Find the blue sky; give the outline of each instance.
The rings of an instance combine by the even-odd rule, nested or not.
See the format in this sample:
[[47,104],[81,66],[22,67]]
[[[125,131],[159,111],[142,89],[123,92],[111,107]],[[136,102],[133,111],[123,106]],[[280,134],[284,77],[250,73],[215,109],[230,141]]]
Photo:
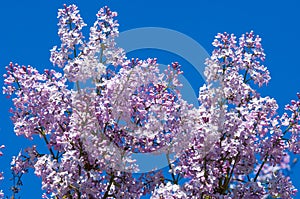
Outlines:
[[[32,65],[40,70],[53,67],[49,61],[49,50],[55,45],[59,45],[59,39],[57,35],[57,9],[62,7],[64,3],[68,4],[73,3],[77,4],[86,23],[91,26],[100,7],[107,5],[119,13],[118,20],[120,24],[120,32],[136,28],[149,27],[158,27],[171,29],[183,33],[201,44],[209,54],[212,49],[211,43],[218,32],[224,32],[233,33],[239,36],[243,33],[252,30],[263,38],[262,42],[267,56],[265,64],[269,69],[272,79],[268,86],[259,90],[264,95],[268,95],[275,98],[280,106],[281,113],[285,104],[289,103],[290,99],[296,98],[296,93],[300,91],[300,66],[299,62],[300,32],[300,2],[296,0],[274,1],[262,1],[258,0],[246,1],[207,1],[187,0],[183,1],[155,0],[148,1],[134,0],[127,1],[111,0],[66,1],[56,0],[30,0],[26,1],[20,0],[1,1],[0,12],[1,27],[0,36],[0,74],[5,73],[5,66],[11,61],[26,65]],[[17,154],[21,148],[25,148],[30,143],[24,139],[16,137],[13,133],[13,127],[7,112],[12,103],[1,94],[0,139],[0,144],[6,144],[5,156],[1,158],[0,170],[6,171],[6,180],[0,184],[0,189],[5,189],[10,186],[8,171],[11,156]],[[171,61],[180,61],[184,71],[188,69],[189,63],[174,54],[157,50],[149,50],[139,54],[143,56],[158,57],[161,62],[166,64]],[[40,198],[39,180],[34,177],[30,176],[24,179],[24,188],[22,192],[23,198]],[[300,168],[298,163],[291,174],[295,185],[300,189]],[[196,85],[202,85],[202,78],[190,80]],[[129,55],[136,56],[133,52]]]

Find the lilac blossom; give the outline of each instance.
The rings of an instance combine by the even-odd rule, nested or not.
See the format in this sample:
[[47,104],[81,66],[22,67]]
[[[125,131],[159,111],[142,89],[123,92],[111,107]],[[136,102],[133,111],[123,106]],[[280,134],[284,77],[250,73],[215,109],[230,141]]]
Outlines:
[[[47,152],[42,152],[34,145],[22,151],[12,159],[11,168],[16,175],[21,176],[31,169],[42,180],[43,198],[139,198],[148,194],[153,198],[259,198],[273,197],[291,198],[297,191],[288,177],[284,175],[284,170],[289,169],[289,151],[299,154],[300,148],[299,124],[300,96],[285,107],[288,113],[278,116],[278,106],[274,98],[261,96],[254,86],[267,85],[270,80],[270,73],[263,63],[265,56],[260,37],[251,32],[243,35],[237,40],[235,34],[219,33],[213,42],[214,50],[210,58],[206,60],[205,74],[207,83],[199,89],[199,108],[194,107],[183,99],[180,92],[181,84],[178,77],[182,74],[181,66],[176,62],[171,63],[165,71],[161,73],[155,57],[144,60],[134,59],[127,59],[124,50],[116,45],[115,39],[118,35],[118,23],[114,18],[118,15],[107,7],[100,8],[87,42],[81,31],[86,26],[75,5],[66,6],[58,11],[60,46],[52,48],[50,60],[53,64],[63,68],[63,74],[50,69],[41,73],[31,66],[22,66],[11,63],[6,67],[3,93],[12,98],[14,107],[10,109],[15,134],[24,136],[29,139],[42,139],[47,147]],[[165,153],[168,161],[168,175],[159,170],[136,175],[140,169],[132,155],[135,153]],[[80,89],[79,82],[91,79],[94,87]],[[67,81],[76,83],[76,90],[67,88]]]

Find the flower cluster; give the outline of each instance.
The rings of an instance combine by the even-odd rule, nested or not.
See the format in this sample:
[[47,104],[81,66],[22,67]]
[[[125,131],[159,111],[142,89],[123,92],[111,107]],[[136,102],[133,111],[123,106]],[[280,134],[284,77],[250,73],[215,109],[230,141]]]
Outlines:
[[[70,107],[70,92],[65,84],[66,78],[61,75],[63,74],[53,71],[55,70],[45,70],[43,74],[40,74],[37,70],[30,66],[20,66],[17,64],[10,63],[6,68],[7,72],[4,77],[6,77],[5,82],[4,93],[10,95],[14,94],[16,96],[13,100],[14,106],[16,108],[9,110],[13,115],[12,119],[14,123],[14,130],[17,135],[23,135],[28,138],[32,139],[32,136],[37,134],[44,138],[46,135],[51,134],[54,136],[61,134],[68,127],[68,111]],[[55,141],[56,137],[50,138]]]
[[[285,131],[282,133],[285,134],[289,132],[292,134],[288,144],[288,148],[292,151],[297,154],[300,154],[300,117],[299,113],[300,109],[300,95],[298,92],[297,95],[297,101],[292,99],[291,104],[286,105],[285,110],[290,111],[287,113],[283,114],[283,115],[280,119],[282,125],[286,127]],[[290,116],[289,114],[290,112]]]
[[51,51],[51,55],[50,60],[53,64],[58,66],[60,67],[64,67],[65,63],[69,60],[72,55],[76,50],[79,46],[83,44],[83,40],[84,36],[83,36],[81,31],[84,26],[86,26],[86,25],[81,17],[77,8],[77,6],[73,5],[68,6],[64,5],[64,9],[59,9],[58,14],[59,24],[58,22],[59,29],[58,34],[62,42],[60,48],[58,48],[58,50],[56,45]]
[[[271,178],[263,178],[264,165],[282,169],[287,169],[282,162],[287,155],[289,146],[296,146],[288,143],[298,143],[297,138],[298,111],[297,102],[293,102],[293,105],[286,108],[293,111],[291,118],[284,114],[285,118],[280,118],[277,114],[278,105],[275,100],[269,97],[261,97],[259,93],[252,88],[253,83],[261,86],[270,80],[269,72],[261,63],[265,58],[259,37],[251,32],[241,36],[238,43],[235,36],[226,33],[217,35],[213,43],[216,48],[213,52],[211,58],[206,61],[207,66],[205,72],[208,84],[202,87],[199,94],[200,108],[206,116],[203,117],[204,123],[192,145],[180,158],[179,164],[175,170],[190,180],[183,185],[185,192],[189,198],[203,198],[207,197],[218,198],[262,198],[269,195],[275,197],[290,198],[297,192],[289,179],[279,175],[275,175]],[[202,156],[197,155],[206,148],[200,140],[205,131],[211,131],[217,138],[212,143],[211,149]],[[274,180],[281,180],[280,187],[271,186]],[[281,122],[289,125],[288,130],[283,132]],[[285,137],[287,131],[293,131],[291,140]],[[293,117],[294,123],[289,120]]]
[[[42,187],[45,191],[44,197],[58,197],[105,198],[109,197],[122,198],[136,198],[151,192],[157,183],[161,182],[162,176],[160,172],[150,172],[134,178],[132,173],[138,169],[131,157],[131,153],[138,151],[152,151],[161,147],[165,139],[171,139],[171,128],[178,126],[171,118],[178,118],[180,104],[177,77],[180,73],[178,62],[167,70],[164,75],[159,75],[159,70],[155,60],[140,61],[136,60],[125,61],[123,51],[115,46],[114,39],[118,33],[118,25],[114,19],[117,14],[106,7],[102,8],[97,15],[97,20],[91,29],[90,41],[84,42],[81,30],[85,25],[75,5],[71,5],[59,10],[59,34],[62,43],[60,48],[51,50],[51,61],[60,67],[64,68],[64,75],[54,71],[46,70],[41,74],[31,66],[21,66],[11,63],[6,68],[4,93],[13,97],[14,107],[11,111],[13,121],[15,126],[14,130],[17,135],[23,135],[27,138],[34,139],[37,135],[43,139],[50,153],[40,153],[35,146],[26,150],[13,158],[12,169],[17,176],[27,173],[29,168],[34,169],[34,173],[42,179]],[[94,89],[84,88],[79,88],[79,82],[91,78],[96,85]],[[66,80],[76,81],[77,91],[67,89]],[[148,139],[149,135],[156,131],[152,125],[157,126],[160,130],[156,135]],[[110,69],[106,66],[111,65],[121,66],[120,71]],[[144,135],[137,136],[138,131]],[[153,122],[149,125],[148,120]],[[129,105],[129,110],[125,109]]]
[[[265,59],[260,36],[255,36],[252,31],[241,36],[238,41],[233,34],[218,34],[213,42],[214,50],[211,57],[207,59],[205,72],[207,83],[199,89],[199,108],[189,104],[181,97],[179,77],[182,73],[179,63],[173,62],[164,72],[160,72],[156,59],[139,60],[126,58],[124,50],[116,46],[115,39],[118,35],[118,23],[114,18],[118,15],[107,7],[100,9],[96,16],[96,21],[90,29],[89,41],[85,41],[81,31],[85,25],[75,5],[66,6],[58,11],[60,46],[51,50],[51,62],[64,70],[63,74],[49,69],[40,74],[35,68],[11,63],[6,68],[3,92],[13,99],[14,108],[10,109],[16,135],[23,135],[29,139],[41,138],[45,143],[48,151],[41,153],[35,145],[13,158],[11,165],[15,175],[20,176],[32,169],[37,177],[42,179],[43,198],[139,198],[148,194],[153,198],[263,198],[270,197],[292,198],[296,191],[289,178],[283,172],[288,167],[288,152],[300,153],[299,115],[300,109],[300,94],[297,101],[293,101],[285,108],[292,113],[277,114],[278,105],[275,100],[269,97],[262,97],[254,88],[268,83],[270,79],[269,71],[262,63]],[[160,170],[137,174],[139,167],[133,157],[133,153],[165,153],[168,161],[168,174]],[[80,88],[80,82],[92,79],[90,88]],[[77,89],[68,89],[66,81],[74,82]]]
[[58,34],[62,42],[59,49],[55,45],[51,51],[50,61],[54,64],[64,69],[65,74],[69,81],[84,81],[88,79],[98,80],[101,75],[106,73],[106,65],[112,64],[116,66],[122,63],[125,58],[125,52],[120,48],[116,47],[116,44],[113,39],[118,35],[118,27],[119,25],[115,19],[117,13],[112,11],[107,7],[101,8],[97,14],[97,19],[90,31],[89,42],[83,41],[84,37],[81,32],[82,28],[86,25],[80,15],[76,5],[65,6],[65,9],[60,9],[58,13],[59,23],[58,22],[59,29]]
[[169,181],[166,185],[162,184],[154,191],[152,196],[151,199],[171,199],[169,198],[176,199],[186,199],[187,197],[184,191],[180,190],[180,186],[175,184],[171,184]]

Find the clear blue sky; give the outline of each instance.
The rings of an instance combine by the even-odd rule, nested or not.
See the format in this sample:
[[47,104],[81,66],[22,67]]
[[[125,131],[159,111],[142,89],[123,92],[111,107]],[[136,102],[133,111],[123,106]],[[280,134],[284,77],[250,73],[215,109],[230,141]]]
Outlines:
[[[5,66],[11,61],[26,65],[30,64],[40,70],[53,67],[49,61],[49,50],[55,45],[59,45],[59,39],[57,35],[57,9],[62,7],[64,3],[68,4],[73,3],[77,4],[86,23],[91,26],[100,7],[107,5],[119,13],[120,32],[141,27],[160,27],[172,29],[187,35],[197,41],[210,53],[212,49],[211,43],[218,32],[225,32],[234,33],[238,36],[244,32],[252,30],[263,38],[263,46],[267,55],[266,64],[270,71],[272,79],[269,85],[260,90],[261,94],[274,97],[280,105],[281,113],[283,108],[291,99],[296,97],[296,92],[300,92],[300,65],[299,61],[300,35],[300,2],[296,0],[274,1],[263,1],[259,0],[245,1],[222,1],[218,0],[212,1],[187,0],[183,1],[157,0],[146,1],[138,0],[123,1],[117,0],[89,0],[85,1],[39,0],[9,0],[1,2],[0,11],[1,28],[0,35],[0,74],[5,73]],[[25,148],[30,143],[21,138],[17,138],[13,133],[13,127],[7,112],[12,103],[1,94],[0,139],[0,144],[6,144],[5,156],[1,158],[0,170],[6,171],[6,180],[0,183],[0,189],[5,189],[10,186],[8,170],[11,156],[17,154],[21,148]],[[40,198],[41,193],[38,180],[33,176],[24,178],[24,187],[22,193],[23,198]],[[293,169],[292,178],[296,187],[300,189],[300,163]],[[167,55],[159,51],[151,51],[149,57],[161,53]],[[196,85],[204,80],[194,80]]]

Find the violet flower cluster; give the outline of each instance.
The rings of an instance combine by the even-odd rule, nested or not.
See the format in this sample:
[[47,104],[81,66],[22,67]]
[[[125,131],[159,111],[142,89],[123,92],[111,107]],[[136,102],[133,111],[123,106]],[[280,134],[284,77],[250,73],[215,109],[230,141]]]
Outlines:
[[[82,33],[82,29],[86,26],[75,5],[66,6],[58,11],[58,33],[62,45],[52,48],[50,60],[53,64],[63,69],[63,73],[47,69],[41,73],[31,66],[22,66],[10,63],[6,68],[3,92],[12,98],[14,107],[10,109],[16,135],[22,135],[29,139],[42,139],[49,150],[42,152],[34,145],[19,153],[12,161],[12,171],[20,177],[30,169],[42,180],[43,198],[139,198],[149,194],[153,199],[188,198],[292,198],[297,191],[284,171],[289,169],[289,152],[300,154],[300,96],[285,107],[288,112],[281,116],[277,114],[278,105],[273,98],[261,96],[254,88],[268,83],[270,79],[269,71],[262,63],[265,59],[260,37],[255,35],[252,31],[243,35],[237,40],[233,34],[219,33],[213,43],[215,49],[207,60],[205,69],[206,83],[199,91],[199,107],[195,108],[181,97],[179,88],[182,86],[178,79],[182,73],[180,65],[176,62],[170,64],[164,72],[160,72],[156,58],[150,58],[146,60],[127,59],[124,50],[116,46],[115,39],[118,35],[118,23],[115,19],[118,14],[105,7],[100,9],[87,41]],[[168,162],[169,175],[157,169],[147,173],[138,174],[139,166],[131,155],[135,153],[165,153]],[[94,87],[80,89],[80,82],[91,80]],[[68,80],[76,85],[76,89],[70,89],[67,85]]]

